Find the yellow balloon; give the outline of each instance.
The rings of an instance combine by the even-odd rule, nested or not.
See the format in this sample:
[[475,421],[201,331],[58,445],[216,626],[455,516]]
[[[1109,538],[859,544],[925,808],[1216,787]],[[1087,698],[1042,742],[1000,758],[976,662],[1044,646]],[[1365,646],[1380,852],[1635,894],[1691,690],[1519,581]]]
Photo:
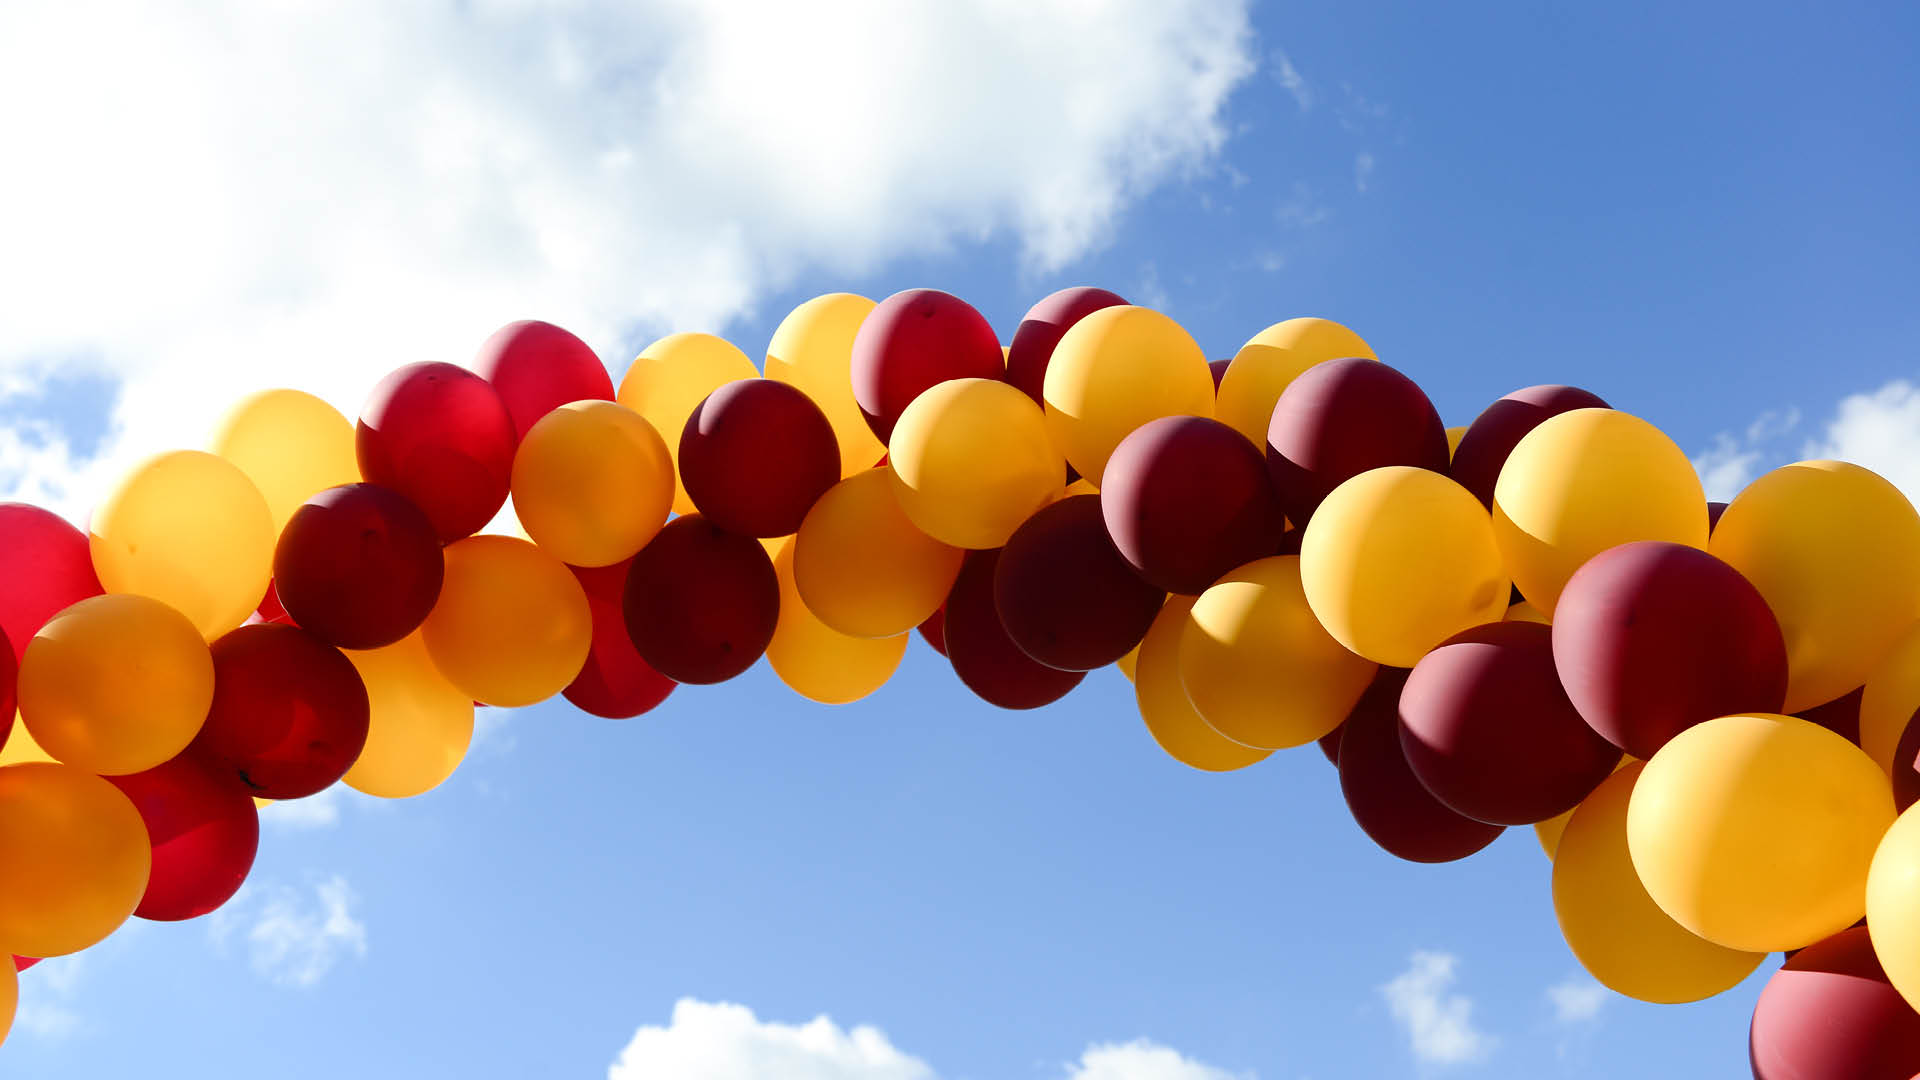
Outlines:
[[780,612],[774,635],[765,653],[777,677],[790,688],[808,699],[827,704],[844,704],[864,698],[879,689],[895,672],[907,647],[909,634],[903,633],[886,638],[856,638],[841,633],[825,625],[804,606],[793,580],[793,538],[784,538],[770,547],[781,590]]
[[1450,461],[1467,429],[1466,425],[1446,427],[1445,431],[1448,442],[1448,449]]
[[57,760],[101,775],[125,775],[156,767],[184,750],[203,725],[214,696],[214,664],[207,644],[183,615],[157,600],[135,594],[107,594],[76,602],[49,621],[28,644],[20,670],[18,688],[20,713],[35,742]]
[[228,413],[212,437],[211,451],[241,469],[266,500],[276,536],[293,512],[312,495],[331,487],[360,482],[353,425],[327,402],[299,390],[279,389],[260,392],[245,398]]
[[936,540],[961,548],[986,549],[1002,547],[1020,524],[1059,495],[1065,486],[1065,464],[1049,439],[1044,413],[1021,390],[1000,381],[973,378],[942,381],[913,399],[896,423],[888,449],[895,496],[913,525]]
[[1856,465],[1830,461],[1807,461],[1774,470],[1755,480],[1727,507],[1714,531],[1708,550],[1740,571],[1758,589],[1777,618],[1787,646],[1789,674],[1785,710],[1793,713],[1832,700],[1861,685],[1920,615],[1920,516],[1898,489],[1877,474]]
[[1649,894],[1664,912],[1689,931],[1723,946],[1744,951],[1782,951],[1810,944],[1850,926],[1864,914],[1867,873],[1876,846],[1895,817],[1890,781],[1862,751],[1839,735],[1808,721],[1782,715],[1754,714],[1717,718],[1687,729],[1668,742],[1644,765],[1628,812],[1628,837],[1633,863]]
[[1082,494],[1097,494],[1098,490],[1092,483],[1084,477],[1080,477],[1060,491],[1055,501]]
[[1530,603],[1523,601],[1509,606],[1503,620],[1529,622],[1545,625],[1551,625],[1551,620]]
[[52,762],[57,761],[34,740],[31,733],[26,727],[23,719],[16,713],[14,726],[5,743],[0,745],[0,766],[38,762]]
[[73,953],[101,941],[133,914],[148,885],[152,847],[144,822],[130,800],[108,781],[75,767],[51,762],[0,766],[0,898],[0,956],[54,957]]
[[1266,446],[1269,423],[1279,397],[1289,383],[1308,368],[1328,360],[1350,358],[1378,359],[1370,346],[1355,333],[1335,321],[1317,318],[1293,318],[1268,327],[1249,340],[1235,355],[1222,378],[1218,392],[1217,418],[1234,428],[1263,450]]
[[1172,594],[1159,612],[1137,651],[1138,661],[1133,675],[1137,705],[1149,733],[1162,750],[1181,763],[1200,770],[1219,772],[1239,769],[1266,759],[1273,751],[1241,745],[1220,734],[1196,712],[1181,681],[1180,648],[1182,637],[1196,598]]
[[0,957],[0,1046],[4,1044],[16,1011],[18,995],[17,973],[11,955]]
[[796,587],[807,608],[829,628],[856,638],[889,638],[915,628],[940,609],[959,572],[965,552],[928,536],[913,525],[895,496],[889,468],[877,468],[844,479],[821,497],[807,514],[795,538],[794,573]]
[[1892,776],[1894,768],[1894,757],[1900,740],[1916,711],[1920,711],[1920,624],[1915,624],[1883,659],[1865,683],[1859,709],[1859,746]]
[[638,552],[663,526],[674,501],[675,463],[659,433],[640,414],[610,401],[581,401],[560,406],[536,422],[524,435],[513,461],[511,488],[513,504],[519,523],[539,546],[565,563],[586,567],[604,567],[623,561]]
[[714,390],[728,382],[760,377],[752,362],[736,346],[712,334],[683,332],[666,336],[644,348],[626,373],[617,391],[616,401],[644,417],[659,432],[675,465],[676,486],[672,510],[678,514],[694,513],[695,507],[678,482],[677,463],[680,439],[690,414]]
[[243,623],[256,609],[266,593],[278,532],[264,496],[238,467],[218,456],[198,451],[176,451],[152,457],[131,471],[95,510],[91,520],[90,555],[101,584],[108,593],[136,593],[159,599],[184,614],[209,640]]
[[1880,842],[1874,854],[1867,883],[1866,914],[1872,946],[1889,980],[1909,1004],[1920,1010],[1920,920],[1915,917],[1920,910],[1920,813],[1911,808],[1902,813]]
[[450,776],[466,755],[474,729],[474,703],[437,670],[418,630],[396,644],[375,650],[345,652],[364,682],[370,705],[369,735],[364,750],[343,778],[346,784],[362,793],[383,798],[407,798],[432,790]]
[[1347,649],[1380,664],[1408,668],[1448,637],[1475,626],[1502,620],[1512,591],[1486,510],[1472,494],[1448,477],[1416,467],[1395,466],[1370,470],[1339,484],[1315,512],[1302,539],[1300,571],[1308,604],[1328,633]]
[[1137,645],[1116,662],[1116,666],[1130,682],[1136,680],[1137,664],[1141,645]]
[[456,688],[482,704],[505,707],[529,706],[560,693],[581,672],[591,646],[592,616],[583,587],[560,560],[530,543],[500,536],[472,536],[445,547],[445,575],[439,598],[420,630],[435,665]]
[[[1578,810],[1578,806],[1554,817],[1537,823],[1533,826],[1539,843],[1549,860],[1555,858],[1557,849],[1567,824],[1573,815]],[[1641,763],[1630,755],[1624,755],[1613,771],[1617,772],[1629,765]]]
[[1700,481],[1685,453],[1653,425],[1629,414],[1608,409],[1578,409],[1551,417],[1524,436],[1509,456],[1496,482],[1493,512],[1494,533],[1509,572],[1525,597],[1550,618],[1566,580],[1587,560],[1609,548],[1633,541],[1662,541],[1707,548],[1706,501]]
[[887,450],[871,429],[852,394],[850,375],[851,346],[861,324],[877,304],[863,295],[834,293],[815,297],[791,311],[775,330],[766,354],[766,377],[789,384],[801,390],[823,410],[838,440],[843,479],[874,466]]
[[1554,858],[1552,881],[1553,902],[1562,933],[1578,961],[1600,984],[1629,997],[1652,1003],[1679,1003],[1705,999],[1739,984],[1766,958],[1764,952],[1729,949],[1693,934],[1669,917],[1652,899],[1638,877],[1629,852],[1627,819],[1632,794],[1644,766],[1638,764],[1615,772],[1572,812]]
[[1195,602],[1182,628],[1177,663],[1180,680],[1196,712],[1218,733],[1242,745],[1271,750],[1313,742],[1343,723],[1375,674],[1376,664],[1343,648],[1314,617],[1303,588],[1300,556],[1275,556],[1248,563],[1207,589]]
[[1046,422],[1054,442],[1074,468],[1098,488],[1108,457],[1121,440],[1144,423],[1168,415],[1214,416],[1214,386],[1208,361],[1195,340],[1174,320],[1152,309],[1120,305],[1097,310],[1078,321],[1062,336],[1049,361],[1043,384]]

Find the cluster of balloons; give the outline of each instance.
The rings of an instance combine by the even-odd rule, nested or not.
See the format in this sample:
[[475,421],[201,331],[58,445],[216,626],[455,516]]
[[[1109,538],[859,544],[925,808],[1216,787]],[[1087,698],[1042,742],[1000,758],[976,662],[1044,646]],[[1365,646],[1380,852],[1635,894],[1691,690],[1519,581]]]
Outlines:
[[1393,856],[1434,863],[1473,855],[1509,826],[1533,825],[1553,861],[1552,899],[1572,953],[1606,987],[1649,1002],[1693,1001],[1733,987],[1775,950],[1794,954],[1763,995],[1750,1034],[1757,1077],[1912,1077],[1920,1059],[1920,815],[1902,813],[1920,793],[1920,516],[1891,483],[1853,464],[1808,461],[1763,475],[1728,505],[1709,504],[1687,456],[1653,425],[1572,386],[1532,386],[1496,400],[1467,427],[1447,429],[1423,391],[1344,326],[1320,318],[1281,321],[1217,363],[1174,320],[1103,290],[1075,287],[1035,304],[1005,348],[977,310],[943,291],[818,296],[781,322],[760,369],[718,336],[674,333],[643,350],[616,387],[592,349],[552,324],[518,321],[487,340],[472,367],[414,362],[377,384],[355,423],[306,393],[276,389],[242,400],[203,451],[171,451],[140,464],[98,505],[86,534],[37,507],[0,504],[0,694],[0,1038],[12,1008],[15,966],[92,946],[129,918],[188,920],[224,904],[252,867],[261,802],[308,797],[337,783],[393,799],[434,789],[464,758],[477,705],[525,706],[556,696],[611,719],[646,713],[682,683],[717,684],[766,659],[783,683],[819,703],[850,703],[887,682],[917,629],[976,696],[1010,710],[1045,706],[1109,664],[1131,677],[1147,732],[1175,760],[1202,771],[1245,769],[1281,749],[1318,743],[1362,831]]

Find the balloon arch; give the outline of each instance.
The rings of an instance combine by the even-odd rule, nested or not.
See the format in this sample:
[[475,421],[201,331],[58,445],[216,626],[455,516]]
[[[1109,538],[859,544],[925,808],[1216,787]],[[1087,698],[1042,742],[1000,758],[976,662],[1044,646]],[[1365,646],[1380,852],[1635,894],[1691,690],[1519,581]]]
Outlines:
[[849,703],[888,680],[917,628],[979,698],[1015,710],[1057,701],[1093,669],[1116,664],[1134,681],[1145,730],[1179,766],[1224,772],[1317,740],[1361,829],[1392,855],[1428,863],[1466,858],[1513,825],[1533,825],[1552,860],[1553,903],[1572,954],[1604,986],[1646,1002],[1691,1002],[1736,986],[1775,950],[1791,956],[1763,991],[1750,1033],[1756,1077],[1912,1077],[1920,1060],[1920,815],[1899,815],[1920,793],[1920,515],[1886,479],[1844,462],[1806,461],[1761,476],[1726,507],[1708,503],[1687,455],[1650,423],[1571,386],[1531,386],[1495,401],[1467,428],[1446,429],[1423,392],[1344,326],[1317,318],[1278,322],[1214,365],[1174,320],[1102,290],[1076,287],[1035,304],[1006,348],[976,310],[942,291],[819,296],[789,313],[768,344],[764,376],[741,350],[711,334],[677,333],[647,346],[616,388],[594,351],[558,326],[518,321],[487,340],[471,370],[436,361],[403,366],[376,385],[355,426],[314,396],[277,389],[241,401],[203,451],[166,452],[133,468],[94,510],[88,533],[28,504],[0,504],[0,690],[0,1038],[13,1016],[17,967],[92,946],[131,916],[174,921],[208,914],[236,893],[258,848],[258,802],[309,797],[338,782],[378,797],[416,796],[445,781],[467,751],[476,704],[523,707],[559,694],[594,715],[633,717],[680,685],[729,680],[765,656],[783,683],[816,702]]

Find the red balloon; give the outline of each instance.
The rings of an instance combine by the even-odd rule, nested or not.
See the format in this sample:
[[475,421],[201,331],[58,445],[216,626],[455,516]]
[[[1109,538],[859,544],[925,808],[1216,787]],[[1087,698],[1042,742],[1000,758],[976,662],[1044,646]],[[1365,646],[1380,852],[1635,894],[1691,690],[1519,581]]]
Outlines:
[[1750,1029],[1750,1063],[1755,1080],[1909,1080],[1920,1072],[1920,1016],[1890,984],[1874,951],[1866,927],[1851,928],[1797,951],[1768,981],[1757,1002]]
[[1725,502],[1712,501],[1707,504],[1709,535],[1715,527],[1729,504]]
[[1450,468],[1451,476],[1491,510],[1497,477],[1512,450],[1527,433],[1552,416],[1581,408],[1608,408],[1607,402],[1586,390],[1560,385],[1538,385],[1515,391],[1490,404],[1468,427],[1453,454]]
[[1043,391],[1045,374],[1053,352],[1059,341],[1073,324],[1094,311],[1128,303],[1122,297],[1103,289],[1082,286],[1061,289],[1040,300],[1028,310],[1015,332],[1006,355],[1006,381],[1028,395],[1035,403],[1044,405]]
[[937,290],[918,289],[899,292],[878,303],[859,327],[851,350],[850,375],[854,397],[875,435],[886,444],[901,413],[921,392],[942,381],[973,377],[1000,380],[1007,370],[997,337],[984,316],[959,298]]
[[1268,428],[1267,463],[1282,509],[1296,525],[1304,526],[1321,501],[1340,483],[1363,472],[1386,466],[1415,466],[1446,474],[1449,460],[1446,430],[1430,401],[1414,382],[1390,366],[1371,360],[1337,358],[1313,366],[1290,382],[1278,399]]
[[426,513],[443,543],[471,535],[487,524],[506,502],[517,439],[514,422],[500,396],[486,380],[452,364],[422,361],[399,368],[376,385],[356,426],[356,457],[364,480],[390,488],[409,498]]
[[1399,733],[1398,701],[1410,671],[1383,666],[1343,724],[1338,756],[1341,790],[1356,822],[1376,844],[1394,856],[1414,862],[1435,863],[1462,859],[1487,846],[1504,830],[1502,826],[1478,821],[1453,811],[1426,790],[1407,763]]
[[152,846],[152,865],[147,889],[134,913],[141,918],[159,921],[179,921],[208,914],[229,900],[243,883],[253,863],[258,848],[259,828],[257,809],[245,787],[229,775],[216,770],[191,755],[182,755],[142,773],[105,777],[129,798],[145,823]]
[[1339,763],[1340,746],[1345,728],[1344,720],[1341,725],[1336,727],[1326,735],[1317,740],[1318,747],[1330,763],[1337,767]]
[[543,416],[560,406],[578,400],[615,400],[615,392],[607,369],[589,346],[566,329],[539,320],[520,320],[500,328],[483,343],[473,363],[473,371],[492,386],[507,409],[514,426],[516,441]]
[[677,684],[651,667],[638,653],[627,630],[623,602],[625,587],[632,563],[632,558],[607,567],[593,568],[570,567],[587,596],[593,622],[591,649],[581,672],[562,694],[577,707],[593,715],[613,719],[631,718],[647,712],[665,700]]
[[944,630],[945,609],[943,605],[918,627],[919,632],[924,640],[937,652],[944,657],[947,653]]
[[679,440],[679,469],[684,489],[699,511],[717,527],[744,536],[771,538],[795,533],[814,502],[841,478],[838,441],[825,414],[805,393],[788,384],[765,378],[733,381],[715,390],[691,413]]
[[1892,783],[1897,810],[1904,811],[1920,799],[1920,723],[1915,723],[1914,719],[1920,719],[1920,712],[1916,712],[1909,720],[1897,745],[1893,760]]
[[269,623],[245,625],[222,636],[211,645],[215,674],[214,698],[207,718],[188,752],[238,782],[242,789],[264,799],[296,799],[316,794],[342,778],[363,750],[369,730],[369,700],[364,684],[353,664],[337,649],[300,627]]
[[1800,718],[1816,723],[1858,745],[1860,740],[1860,709],[1864,689],[1864,685],[1829,702],[1803,710],[1795,715]]
[[247,620],[247,624],[269,623],[284,625],[298,625],[286,611],[279,599],[274,581],[270,579],[265,594],[253,615]]
[[1216,394],[1227,369],[1231,363],[1231,359],[1210,361],[1209,368]]
[[1679,544],[1646,541],[1621,545],[1595,556],[1571,576],[1556,605],[1551,636],[1556,668],[1571,702],[1596,732],[1635,757],[1647,759],[1677,733],[1705,720],[1743,712],[1777,713],[1783,705],[1787,682],[1786,648],[1778,623],[1757,589],[1732,567],[1706,552]]
[[438,598],[444,574],[444,557],[434,529],[424,512],[404,496],[377,484],[340,485],[315,495],[294,512],[282,532],[274,555],[274,592],[282,608],[294,622],[334,646],[362,650],[384,647],[403,639],[423,622]]
[[24,971],[29,968],[40,962],[40,958],[23,957],[16,955],[12,957],[16,971]]
[[969,551],[945,605],[944,631],[947,656],[960,680],[981,699],[1006,709],[1032,709],[1057,701],[1081,682],[1085,671],[1064,671],[1038,663],[1016,645],[1003,626],[995,606],[995,579],[1000,549]]
[[994,581],[994,604],[1004,630],[1020,651],[1046,666],[1069,671],[1086,671],[1114,663],[1140,643],[1167,598],[1165,592],[1143,581],[1115,548],[1106,530],[1099,495],[1087,494],[1062,499],[1038,511],[1013,533],[998,558]]
[[17,702],[17,688],[18,666],[4,632],[0,632],[0,747],[4,747],[13,727]]
[[0,503],[0,566],[5,568],[4,584],[0,586],[0,629],[11,644],[15,664],[23,657],[27,644],[51,617],[79,600],[101,594],[103,590],[96,576],[87,535],[62,518],[46,510],[23,503]]
[[1106,527],[1120,555],[1151,585],[1169,592],[1196,595],[1239,566],[1278,551],[1286,522],[1260,453],[1244,436],[1220,421],[1192,416],[1171,416],[1147,422],[1121,441],[1108,461],[1099,497]]
[[632,560],[623,595],[624,622],[638,655],[661,674],[680,683],[709,684],[725,681],[748,670],[764,653],[777,625],[780,597],[777,575],[764,547],[755,539],[723,531],[697,513],[671,520]]

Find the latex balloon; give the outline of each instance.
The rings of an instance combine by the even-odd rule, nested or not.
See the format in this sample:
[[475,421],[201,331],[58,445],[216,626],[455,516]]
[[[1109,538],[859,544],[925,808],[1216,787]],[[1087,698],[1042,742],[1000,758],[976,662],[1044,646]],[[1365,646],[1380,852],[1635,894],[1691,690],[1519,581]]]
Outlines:
[[394,644],[377,650],[351,651],[346,654],[362,679],[369,700],[369,729],[364,749],[344,777],[344,783],[362,793],[383,798],[407,798],[430,791],[449,777],[467,753],[473,733],[474,705],[472,697],[456,688],[436,667],[419,631]]
[[925,535],[909,520],[895,496],[889,469],[873,469],[842,481],[818,500],[796,536],[795,563],[796,586],[808,609],[830,628],[855,637],[889,637],[918,626],[940,609],[959,571],[964,552]]
[[1895,815],[1887,777],[1857,747],[1811,722],[1779,715],[1737,715],[1710,720],[1675,735],[1647,764],[1637,784],[1628,816],[1628,837],[1635,869],[1653,900],[1682,927],[1717,944],[1745,951],[1778,951],[1806,945],[1849,927],[1863,914],[1866,877],[1874,849]]
[[1920,906],[1920,812],[1909,807],[1880,840],[1873,857],[1866,892],[1866,914],[1873,947],[1888,979],[1911,1007],[1920,1008],[1920,959],[1920,926],[1911,916]]
[[529,538],[558,559],[573,565],[597,567],[626,561],[656,534],[666,521],[675,493],[674,462],[662,438],[647,421],[629,409],[608,401],[579,401],[552,409],[525,434],[512,467],[512,507]]
[[399,492],[417,505],[432,522],[441,541],[449,542],[478,532],[498,513],[508,495],[517,437],[513,418],[493,386],[479,376],[449,363],[421,362],[400,367],[377,384],[364,406],[356,428],[356,452],[361,475],[368,481]]
[[625,622],[624,595],[632,560],[601,568],[570,567],[586,595],[592,619],[592,643],[582,671],[562,693],[575,706],[600,717],[623,719],[641,715],[663,702],[677,684],[651,667],[635,650]]
[[1465,489],[1439,473],[1408,466],[1392,466],[1368,471],[1342,483],[1324,500],[1301,541],[1300,569],[1307,602],[1326,631],[1347,649],[1380,664],[1409,668],[1441,642],[1470,627],[1501,620],[1508,609],[1510,586],[1486,512]]
[[517,437],[524,439],[533,426],[550,412],[568,403],[587,400],[613,401],[615,391],[606,367],[587,344],[567,330],[541,320],[517,320],[499,329],[482,344],[473,363],[473,371],[492,386],[511,416]]
[[1060,340],[1071,326],[1095,310],[1127,304],[1121,296],[1103,289],[1080,286],[1058,290],[1033,305],[1023,317],[1015,332],[1006,357],[1006,381],[1023,392],[1037,404],[1044,406],[1044,380],[1052,355]]
[[803,392],[782,382],[764,379],[734,381],[717,389],[693,411],[680,437],[678,456],[684,488],[701,514],[721,529],[747,536],[769,538],[794,534],[814,502],[841,478],[838,443],[827,417]]
[[252,625],[264,623],[293,626],[297,624],[287,612],[278,597],[274,583],[270,580],[268,588],[255,612],[244,625]]
[[1376,359],[1374,351],[1356,334],[1338,323],[1318,318],[1294,318],[1269,326],[1249,340],[1236,354],[1218,385],[1218,418],[1245,436],[1256,448],[1265,447],[1274,407],[1287,386],[1304,371],[1325,361],[1349,358]]
[[853,396],[850,370],[852,347],[859,328],[876,303],[857,294],[832,293],[810,299],[789,313],[776,329],[767,348],[765,376],[797,387],[820,408],[832,426],[837,441],[842,479],[867,469],[885,453],[885,445],[873,433]]
[[1429,400],[1413,381],[1394,369],[1371,360],[1345,359],[1322,362],[1292,381],[1276,402],[1263,444],[1271,478],[1283,510],[1292,522],[1307,525],[1323,499],[1344,482],[1367,471],[1388,466],[1409,466],[1445,475],[1448,462],[1445,429]]
[[0,1045],[3,1045],[8,1034],[16,1011],[18,995],[18,985],[15,960],[0,957]]
[[4,749],[13,728],[17,709],[17,667],[12,657],[12,650],[4,635],[0,633],[0,749]]
[[64,519],[48,511],[25,503],[0,503],[0,566],[8,567],[8,587],[0,592],[0,630],[11,644],[16,662],[22,659],[28,643],[46,621],[71,604],[103,592],[94,570],[87,536]]
[[418,506],[397,492],[371,483],[337,487],[314,496],[291,517],[275,550],[273,588],[276,599],[294,622],[330,644],[349,649],[379,649],[407,637],[422,623],[437,601],[444,578],[444,558],[432,522]]
[[266,499],[276,537],[294,511],[312,495],[327,488],[361,481],[352,426],[337,410],[319,398],[297,390],[279,389],[252,394],[230,410],[212,438],[211,451],[239,468]]
[[1083,681],[1084,671],[1064,671],[1038,663],[1022,651],[1007,634],[995,609],[994,582],[1000,554],[998,550],[970,551],[945,604],[944,631],[948,658],[964,685],[986,702],[1007,709],[1031,709],[1055,702]]
[[1914,623],[1920,587],[1920,517],[1899,489],[1869,470],[1842,462],[1809,461],[1773,470],[1753,482],[1731,503],[1714,530],[1710,550],[1748,578],[1768,602],[1785,637],[1790,671],[1784,709],[1790,713],[1833,699],[1862,684]]
[[1344,719],[1341,725],[1316,741],[1316,745],[1328,762],[1337,768],[1339,760],[1339,749],[1344,729]]
[[[1534,824],[1536,838],[1549,860],[1553,859],[1567,823],[1579,808],[1578,807]],[[1615,768],[1616,772],[1630,765],[1639,763],[1640,759],[1635,758],[1630,755],[1623,755]]]
[[1866,928],[1856,926],[1798,951],[1769,979],[1756,1004],[1750,1032],[1750,1054],[1755,1080],[1909,1080],[1920,1071],[1920,1017],[1889,982]]
[[923,639],[937,652],[944,657],[946,653],[944,634],[944,601],[943,605],[917,627]]
[[1449,862],[1466,857],[1490,844],[1504,828],[1464,817],[1438,801],[1423,787],[1406,762],[1399,733],[1398,703],[1408,672],[1397,668],[1381,668],[1343,723],[1338,755],[1341,790],[1355,821],[1379,847],[1398,858],[1423,863]]
[[979,312],[959,298],[938,290],[916,289],[897,293],[880,302],[862,321],[854,341],[849,365],[853,396],[875,436],[890,446],[893,429],[901,414],[922,392],[943,381],[970,378],[1000,380],[1005,373],[1005,356],[989,323]]
[[[745,354],[726,340],[706,333],[675,333],[651,343],[639,354],[622,379],[616,396],[619,403],[640,414],[662,435],[678,470],[678,437],[695,408],[712,392],[730,381],[758,378],[759,373]],[[691,514],[695,506],[682,488],[676,490],[672,509],[675,514]]]
[[76,952],[104,939],[132,915],[148,884],[151,854],[147,832],[134,805],[109,782],[73,766],[51,763],[0,766],[0,877],[8,884],[0,893],[0,953],[52,957]]
[[1057,497],[1063,487],[1064,464],[1051,443],[1042,411],[1015,388],[997,381],[969,378],[948,380],[924,391],[898,416],[889,446],[890,475],[899,505],[915,527],[934,539],[963,549],[1000,548],[1025,519]]
[[1023,653],[1046,666],[1069,671],[1087,671],[1119,661],[1140,643],[1162,608],[1166,593],[1141,580],[1116,550],[1103,522],[1100,495],[1080,495],[1048,505],[1015,530],[999,557],[994,582],[994,603],[1004,631]]
[[1144,580],[1165,591],[1196,595],[1237,567],[1277,552],[1285,523],[1259,451],[1225,423],[1200,417],[1179,416],[1151,420],[1125,437],[1109,458],[1100,497],[1107,529],[1118,551]]
[[681,683],[709,684],[721,682],[745,672],[763,655],[777,628],[780,603],[780,582],[766,551],[756,540],[723,531],[695,513],[675,519],[633,560],[623,599],[627,629],[640,656],[657,671]]
[[16,714],[12,719],[12,731],[8,739],[0,747],[0,766],[39,762],[55,762],[54,758],[38,745],[31,732]]
[[1464,433],[1451,459],[1450,474],[1491,510],[1498,478],[1506,460],[1522,437],[1550,417],[1575,409],[1610,408],[1600,397],[1582,389],[1558,385],[1540,385],[1515,391],[1490,404]]
[[1137,644],[1133,649],[1116,661],[1115,665],[1130,682],[1135,679],[1139,648]]
[[1509,605],[1503,620],[1508,621],[1529,622],[1544,625],[1551,625],[1551,621],[1535,607],[1529,603],[1523,601]]
[[506,536],[476,536],[454,543],[445,550],[446,574],[438,601],[420,629],[435,666],[455,686],[481,704],[509,707],[529,706],[558,694],[581,672],[591,644],[592,620],[586,597],[577,580],[558,559],[533,544]]
[[214,689],[211,708],[189,751],[256,796],[279,800],[313,796],[338,781],[359,756],[368,738],[370,705],[367,692],[355,667],[341,652],[300,627],[258,623],[233,630],[213,643]]
[[1799,711],[1793,715],[1817,724],[1858,745],[1860,726],[1860,709],[1864,687],[1860,687],[1829,702]]
[[1245,746],[1224,737],[1207,724],[1194,709],[1180,680],[1179,644],[1195,598],[1177,595],[1169,597],[1142,641],[1134,676],[1136,702],[1149,734],[1163,751],[1180,763],[1205,771],[1220,772],[1243,768],[1268,758],[1273,751]]
[[189,754],[140,773],[109,778],[137,809],[151,843],[151,873],[134,915],[154,921],[180,921],[206,915],[223,905],[238,891],[253,865],[259,838],[258,812],[244,785],[229,773],[218,771]]
[[1049,433],[1074,469],[1100,488],[1108,458],[1123,439],[1141,425],[1164,416],[1187,415],[1211,417],[1215,406],[1207,358],[1193,338],[1176,321],[1152,309],[1125,305],[1102,308],[1076,321],[1056,344],[1042,384]]
[[1216,397],[1216,410],[1218,401],[1218,392],[1226,371],[1230,365],[1231,360],[1216,360],[1208,362],[1209,372],[1213,380]]
[[1689,459],[1668,437],[1642,419],[1609,409],[1577,409],[1547,418],[1518,441],[1498,474],[1493,509],[1494,533],[1509,571],[1525,598],[1551,618],[1565,583],[1585,561],[1612,547],[1637,541],[1661,541],[1706,548],[1705,497]]
[[1894,751],[1920,706],[1920,623],[1916,623],[1887,654],[1864,684],[1859,707],[1859,745],[1884,769],[1892,773],[1894,765]]
[[1711,501],[1708,505],[1708,520],[1709,534],[1716,527],[1721,517],[1729,504],[1725,502]]
[[1444,430],[1448,441],[1449,458],[1451,462],[1452,455],[1456,453],[1460,442],[1467,430],[1467,426],[1449,426]]
[[778,622],[765,651],[771,667],[782,683],[808,699],[826,704],[844,704],[864,698],[881,688],[897,669],[909,641],[907,632],[881,639],[854,638],[829,628],[803,606],[793,582],[793,540],[785,539],[777,543],[773,563],[780,587]]

